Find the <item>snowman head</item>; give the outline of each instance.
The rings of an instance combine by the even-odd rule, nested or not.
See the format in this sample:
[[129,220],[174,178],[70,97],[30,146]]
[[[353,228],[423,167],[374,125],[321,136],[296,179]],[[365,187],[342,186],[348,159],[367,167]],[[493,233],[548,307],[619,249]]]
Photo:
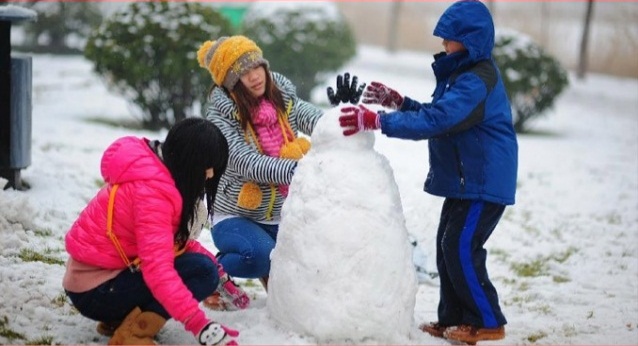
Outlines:
[[312,135],[313,151],[338,150],[373,150],[375,139],[373,132],[361,131],[354,135],[345,137],[343,131],[339,124],[339,118],[341,115],[340,107],[334,107],[324,113],[316,125]]

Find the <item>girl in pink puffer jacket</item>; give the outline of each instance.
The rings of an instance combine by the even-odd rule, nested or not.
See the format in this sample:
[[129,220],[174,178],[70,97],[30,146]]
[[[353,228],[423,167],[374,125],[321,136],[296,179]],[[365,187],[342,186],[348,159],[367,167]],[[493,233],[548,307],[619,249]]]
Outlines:
[[[82,315],[98,321],[98,333],[111,336],[108,344],[152,344],[154,337],[170,317],[178,320],[204,345],[234,345],[238,332],[208,319],[198,303],[211,294],[221,285],[224,292],[233,297],[233,303],[239,308],[246,308],[250,302],[248,296],[230,280],[213,255],[191,236],[191,232],[199,232],[204,223],[211,215],[219,179],[226,169],[228,158],[228,144],[218,128],[210,122],[200,118],[188,118],[179,122],[168,132],[165,142],[151,141],[143,138],[125,137],[117,140],[107,148],[102,157],[101,172],[106,184],[88,204],[66,235],[65,242],[69,258],[63,284],[64,289],[74,305]],[[205,218],[197,218],[198,205],[206,205]]]

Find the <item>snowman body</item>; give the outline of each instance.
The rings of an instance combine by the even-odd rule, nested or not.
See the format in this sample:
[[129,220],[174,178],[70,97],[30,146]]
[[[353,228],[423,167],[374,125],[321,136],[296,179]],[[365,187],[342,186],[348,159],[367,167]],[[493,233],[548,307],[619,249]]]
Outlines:
[[366,131],[346,138],[338,124],[339,109],[334,109],[325,113],[316,125],[312,138],[312,149],[298,164],[282,214],[276,246],[272,253],[267,306],[269,314],[285,328],[303,335],[310,335],[320,343],[350,342],[355,343],[406,343],[412,328],[417,282],[398,188],[391,168],[386,158],[374,150],[374,134]]

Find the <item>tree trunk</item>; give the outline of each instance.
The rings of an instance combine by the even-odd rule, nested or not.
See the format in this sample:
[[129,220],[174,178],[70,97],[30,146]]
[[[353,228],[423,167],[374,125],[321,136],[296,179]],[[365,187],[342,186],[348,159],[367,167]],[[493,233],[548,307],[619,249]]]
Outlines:
[[587,8],[584,22],[579,54],[579,61],[577,71],[577,77],[584,80],[588,65],[588,51],[589,31],[593,12],[593,8],[594,0],[588,0],[587,4]]
[[392,0],[390,15],[390,18],[388,34],[387,50],[392,53],[396,52],[398,43],[398,29],[399,17],[401,5],[402,0]]
[[540,28],[540,43],[542,47],[546,47],[549,43],[548,36],[548,31],[549,33],[548,27],[551,22],[550,18],[550,12],[548,6],[549,6],[548,2],[542,1],[541,5]]

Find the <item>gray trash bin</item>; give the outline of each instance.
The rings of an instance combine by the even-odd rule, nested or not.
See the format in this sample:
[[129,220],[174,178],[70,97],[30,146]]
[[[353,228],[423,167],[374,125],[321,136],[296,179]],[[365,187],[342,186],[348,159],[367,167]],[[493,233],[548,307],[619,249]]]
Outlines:
[[35,20],[38,14],[32,10],[13,5],[0,6],[0,176],[9,180],[4,189],[11,188],[22,190],[29,187],[21,181],[20,170],[28,167],[31,163],[31,117],[32,60],[30,56],[22,55],[12,55],[10,39],[11,25],[15,23]]
[[31,98],[32,82],[32,60],[31,56],[18,56],[14,55],[11,59],[11,77],[12,79],[11,94],[10,130],[9,163],[9,169],[23,169],[28,167],[31,163],[31,154],[32,102]]
[[7,142],[8,146],[1,155],[0,170],[1,175],[9,180],[8,184],[5,188],[11,187],[21,190],[29,186],[23,186],[20,176],[20,170],[28,167],[31,163],[32,119],[32,101],[31,97],[32,83],[32,56],[23,56],[15,55],[11,57],[11,77],[9,122],[2,125],[8,127],[8,132],[5,130],[9,137]]

